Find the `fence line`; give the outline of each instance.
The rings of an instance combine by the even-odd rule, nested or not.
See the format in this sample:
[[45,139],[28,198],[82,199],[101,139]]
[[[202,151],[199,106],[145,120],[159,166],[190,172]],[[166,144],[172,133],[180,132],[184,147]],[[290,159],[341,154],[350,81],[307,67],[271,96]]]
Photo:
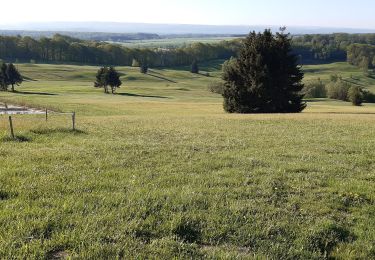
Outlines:
[[[13,120],[12,115],[13,117],[18,116],[39,115],[44,115],[45,117],[45,121],[48,122],[48,115],[50,114],[63,115],[71,115],[72,125],[72,130],[75,131],[76,129],[76,113],[75,111],[71,112],[62,112],[50,111],[46,108],[43,112],[43,110],[29,109],[22,107],[16,107],[16,109],[9,108],[9,107],[5,102],[4,105],[4,113],[0,113],[0,117],[2,115],[8,116],[9,123],[10,135],[14,140],[15,138],[15,134]],[[42,119],[38,118],[27,118],[27,120],[36,120],[40,121]],[[14,111],[17,113],[7,113],[10,111]],[[20,110],[16,110],[22,108],[26,109],[24,110]]]

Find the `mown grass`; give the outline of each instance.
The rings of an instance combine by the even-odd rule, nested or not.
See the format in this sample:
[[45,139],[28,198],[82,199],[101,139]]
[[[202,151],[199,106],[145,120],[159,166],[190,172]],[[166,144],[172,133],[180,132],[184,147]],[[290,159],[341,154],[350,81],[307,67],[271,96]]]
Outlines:
[[[25,140],[15,142],[8,139],[7,117],[0,118],[0,156],[0,258],[78,258],[82,259],[115,258],[260,258],[286,259],[305,258],[371,259],[375,257],[375,166],[375,105],[366,104],[362,107],[353,107],[349,103],[324,100],[309,102],[306,111],[300,114],[250,115],[231,115],[223,112],[220,96],[209,93],[206,87],[209,82],[218,78],[219,72],[211,69],[211,77],[191,74],[182,70],[153,70],[156,75],[175,82],[140,74],[134,68],[121,68],[125,86],[119,90],[119,95],[107,95],[92,87],[92,79],[97,68],[83,66],[33,65],[19,65],[20,70],[35,81],[26,82],[19,90],[27,93],[1,93],[2,100],[44,106],[63,111],[77,111],[77,131],[71,131],[71,119],[69,115],[51,115],[46,123],[43,116],[13,116],[16,134]],[[322,78],[345,64],[315,66]],[[318,76],[309,72],[307,78]]]

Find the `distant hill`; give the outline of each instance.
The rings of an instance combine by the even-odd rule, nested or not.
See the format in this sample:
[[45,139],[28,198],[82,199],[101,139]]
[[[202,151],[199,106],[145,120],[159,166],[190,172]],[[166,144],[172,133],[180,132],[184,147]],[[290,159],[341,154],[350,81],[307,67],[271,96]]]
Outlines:
[[147,40],[162,39],[158,34],[144,33],[116,33],[94,32],[87,32],[65,31],[40,31],[32,30],[34,31],[24,30],[0,30],[0,35],[5,36],[29,36],[33,38],[38,39],[42,37],[46,37],[50,38],[57,34],[65,35],[70,37],[77,38],[83,40],[106,41],[121,42],[143,40]]
[[[95,22],[45,22],[43,23],[31,23],[0,25],[0,30],[19,30],[34,31],[71,32],[92,32],[115,33],[125,33],[134,34],[141,33],[166,35],[167,34],[209,34],[222,35],[245,34],[252,30],[259,31],[269,28],[275,31],[278,30],[279,26],[261,25],[200,25],[178,24],[158,24],[136,23]],[[289,26],[288,31],[293,34],[321,34],[336,33],[340,32],[345,33],[374,33],[375,29],[336,28],[324,27],[303,27]]]

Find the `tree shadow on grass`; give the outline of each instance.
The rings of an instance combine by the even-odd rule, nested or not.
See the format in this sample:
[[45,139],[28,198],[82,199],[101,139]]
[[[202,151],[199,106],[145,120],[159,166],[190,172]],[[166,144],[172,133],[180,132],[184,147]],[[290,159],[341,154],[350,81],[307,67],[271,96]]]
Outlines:
[[32,81],[33,82],[37,81],[37,80],[27,77],[23,77],[24,81],[29,82],[27,81]]
[[21,135],[17,135],[13,138],[10,136],[6,136],[1,139],[4,142],[20,142],[18,143],[29,142],[33,140],[29,137]]
[[148,73],[147,75],[160,79],[173,83],[178,83],[175,81],[171,80],[164,77],[159,76],[150,74]]
[[169,98],[164,96],[148,95],[133,94],[131,93],[118,93],[115,95],[125,96],[134,97],[149,98],[154,98],[165,99],[169,99]]
[[339,115],[374,115],[375,117],[375,112],[302,112],[305,114],[329,114],[336,115],[334,114]]
[[21,91],[14,91],[16,92],[12,92],[16,94],[33,95],[39,95],[52,96],[59,95],[57,94],[51,93],[41,92],[37,92]]
[[63,133],[77,135],[87,135],[87,132],[86,132],[82,130],[76,129],[74,130],[70,128],[57,128],[53,129],[36,129],[31,131],[32,133],[40,135],[46,135],[50,134]]

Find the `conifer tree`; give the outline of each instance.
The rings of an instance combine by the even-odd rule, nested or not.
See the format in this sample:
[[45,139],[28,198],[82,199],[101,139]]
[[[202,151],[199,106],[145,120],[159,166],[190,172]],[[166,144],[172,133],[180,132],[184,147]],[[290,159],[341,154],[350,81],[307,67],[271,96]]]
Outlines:
[[9,84],[9,80],[7,74],[7,67],[6,63],[3,63],[0,67],[0,89],[3,91],[7,91],[8,89]]
[[108,86],[111,87],[111,93],[114,94],[117,88],[119,88],[122,84],[121,80],[120,79],[120,75],[116,70],[114,67],[101,67],[98,71],[96,75],[96,80],[94,83],[94,87],[100,88],[104,88],[104,92],[108,94],[109,92]]
[[192,64],[191,65],[191,73],[197,74],[199,73],[199,69],[197,60],[193,60]]
[[146,63],[142,63],[140,66],[140,72],[144,74],[147,74],[148,72],[148,67]]
[[8,85],[9,83],[12,87],[12,92],[16,91],[15,90],[14,85],[20,85],[23,81],[23,79],[21,75],[15,66],[11,63],[7,65],[6,74],[8,81]]
[[286,113],[301,112],[306,106],[302,101],[303,95],[300,93],[303,88],[302,80],[304,75],[297,63],[298,57],[292,53],[291,44],[291,40],[288,34],[284,34],[284,29],[279,33],[273,35],[270,30],[266,30],[262,33],[257,34],[254,32],[250,33],[244,42],[237,59],[233,59],[223,67],[223,78],[225,82],[223,97],[224,97],[224,108],[227,112],[234,113]]
[[107,84],[111,87],[111,91],[113,95],[118,87],[119,88],[122,84],[121,80],[120,79],[120,74],[116,71],[114,67],[109,67],[107,73],[106,78]]
[[108,86],[106,78],[106,76],[108,72],[108,68],[106,67],[101,67],[98,71],[96,75],[96,81],[94,83],[94,87],[99,88],[104,88],[104,92],[106,93],[110,93],[108,91]]

